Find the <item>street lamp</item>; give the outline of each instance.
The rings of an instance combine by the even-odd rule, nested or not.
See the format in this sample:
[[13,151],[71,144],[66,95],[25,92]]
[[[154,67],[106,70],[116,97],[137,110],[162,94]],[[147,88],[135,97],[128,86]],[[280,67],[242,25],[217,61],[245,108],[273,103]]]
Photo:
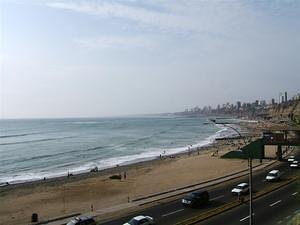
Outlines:
[[[249,225],[253,225],[253,205],[252,186],[252,159],[249,149],[248,152],[248,157],[249,175]],[[230,128],[236,132],[239,136],[239,137],[243,138],[243,137],[239,131],[235,128],[231,126],[226,123],[217,123],[216,120],[217,119],[210,119],[213,123],[217,124],[220,124],[226,127]],[[245,139],[243,139],[245,143],[245,145],[247,144]]]

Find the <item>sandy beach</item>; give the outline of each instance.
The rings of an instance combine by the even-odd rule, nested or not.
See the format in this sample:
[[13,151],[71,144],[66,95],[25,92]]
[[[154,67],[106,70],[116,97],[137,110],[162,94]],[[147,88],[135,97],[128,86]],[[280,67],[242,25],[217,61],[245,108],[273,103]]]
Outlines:
[[[102,171],[74,176],[68,178],[66,177],[11,186],[3,187],[0,190],[0,199],[1,203],[0,214],[0,221],[4,224],[26,224],[30,223],[32,213],[38,213],[40,220],[45,220],[66,214],[75,213],[85,213],[91,211],[91,204],[95,210],[97,210],[128,202],[133,199],[151,194],[169,190],[175,188],[206,181],[217,177],[247,168],[247,161],[234,159],[221,159],[220,156],[231,150],[236,150],[242,145],[243,141],[238,139],[227,141],[219,141],[211,146],[202,148],[200,151],[195,151],[157,159],[126,166],[122,166]],[[117,175],[122,174],[122,180],[116,180],[108,178],[112,175]],[[271,157],[274,153],[274,150],[270,150]],[[126,179],[124,179],[124,172],[126,172]],[[255,165],[259,161],[254,161]]]

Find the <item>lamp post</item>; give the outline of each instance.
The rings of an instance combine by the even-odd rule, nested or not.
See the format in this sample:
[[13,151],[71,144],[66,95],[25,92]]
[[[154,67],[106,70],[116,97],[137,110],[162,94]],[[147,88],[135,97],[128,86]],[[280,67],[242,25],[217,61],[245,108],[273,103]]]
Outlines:
[[[249,225],[253,225],[254,224],[253,219],[253,205],[252,186],[252,158],[249,150],[248,152],[248,158],[249,176]],[[216,124],[220,124],[226,127],[230,128],[236,132],[239,136],[239,137],[243,138],[243,137],[239,131],[235,128],[231,126],[226,123],[217,123],[215,119],[211,119],[212,122]],[[247,144],[245,139],[244,138],[245,145]]]

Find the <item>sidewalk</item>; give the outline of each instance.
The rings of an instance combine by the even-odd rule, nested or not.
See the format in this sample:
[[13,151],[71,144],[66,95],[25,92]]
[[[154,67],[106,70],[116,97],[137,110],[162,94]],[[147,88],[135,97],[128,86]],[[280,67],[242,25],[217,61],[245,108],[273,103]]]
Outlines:
[[[173,197],[187,193],[198,189],[205,188],[212,186],[238,178],[248,175],[249,173],[248,169],[246,169],[233,173],[207,181],[196,184],[191,185],[170,190],[160,193],[153,194],[135,199],[128,203],[126,203],[107,208],[100,209],[93,212],[87,212],[80,215],[86,215],[96,217],[102,217],[100,216],[106,217],[110,214],[117,213],[124,210],[131,210],[133,211],[141,206],[159,201],[165,199]],[[67,216],[63,219],[58,219],[52,222],[47,222],[43,223],[41,222],[38,224],[60,225],[67,224],[73,216],[68,217]],[[264,164],[257,165],[253,167],[253,173],[254,173],[270,166],[278,162],[273,160],[269,161],[262,163]]]

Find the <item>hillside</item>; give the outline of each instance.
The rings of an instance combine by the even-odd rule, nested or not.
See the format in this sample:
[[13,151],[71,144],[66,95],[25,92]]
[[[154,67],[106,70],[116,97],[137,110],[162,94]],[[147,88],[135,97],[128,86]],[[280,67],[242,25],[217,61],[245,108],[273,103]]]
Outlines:
[[267,114],[268,114],[270,119],[274,121],[289,121],[298,124],[300,124],[300,100],[293,100],[295,101],[290,101],[280,104],[269,106],[267,110]]

